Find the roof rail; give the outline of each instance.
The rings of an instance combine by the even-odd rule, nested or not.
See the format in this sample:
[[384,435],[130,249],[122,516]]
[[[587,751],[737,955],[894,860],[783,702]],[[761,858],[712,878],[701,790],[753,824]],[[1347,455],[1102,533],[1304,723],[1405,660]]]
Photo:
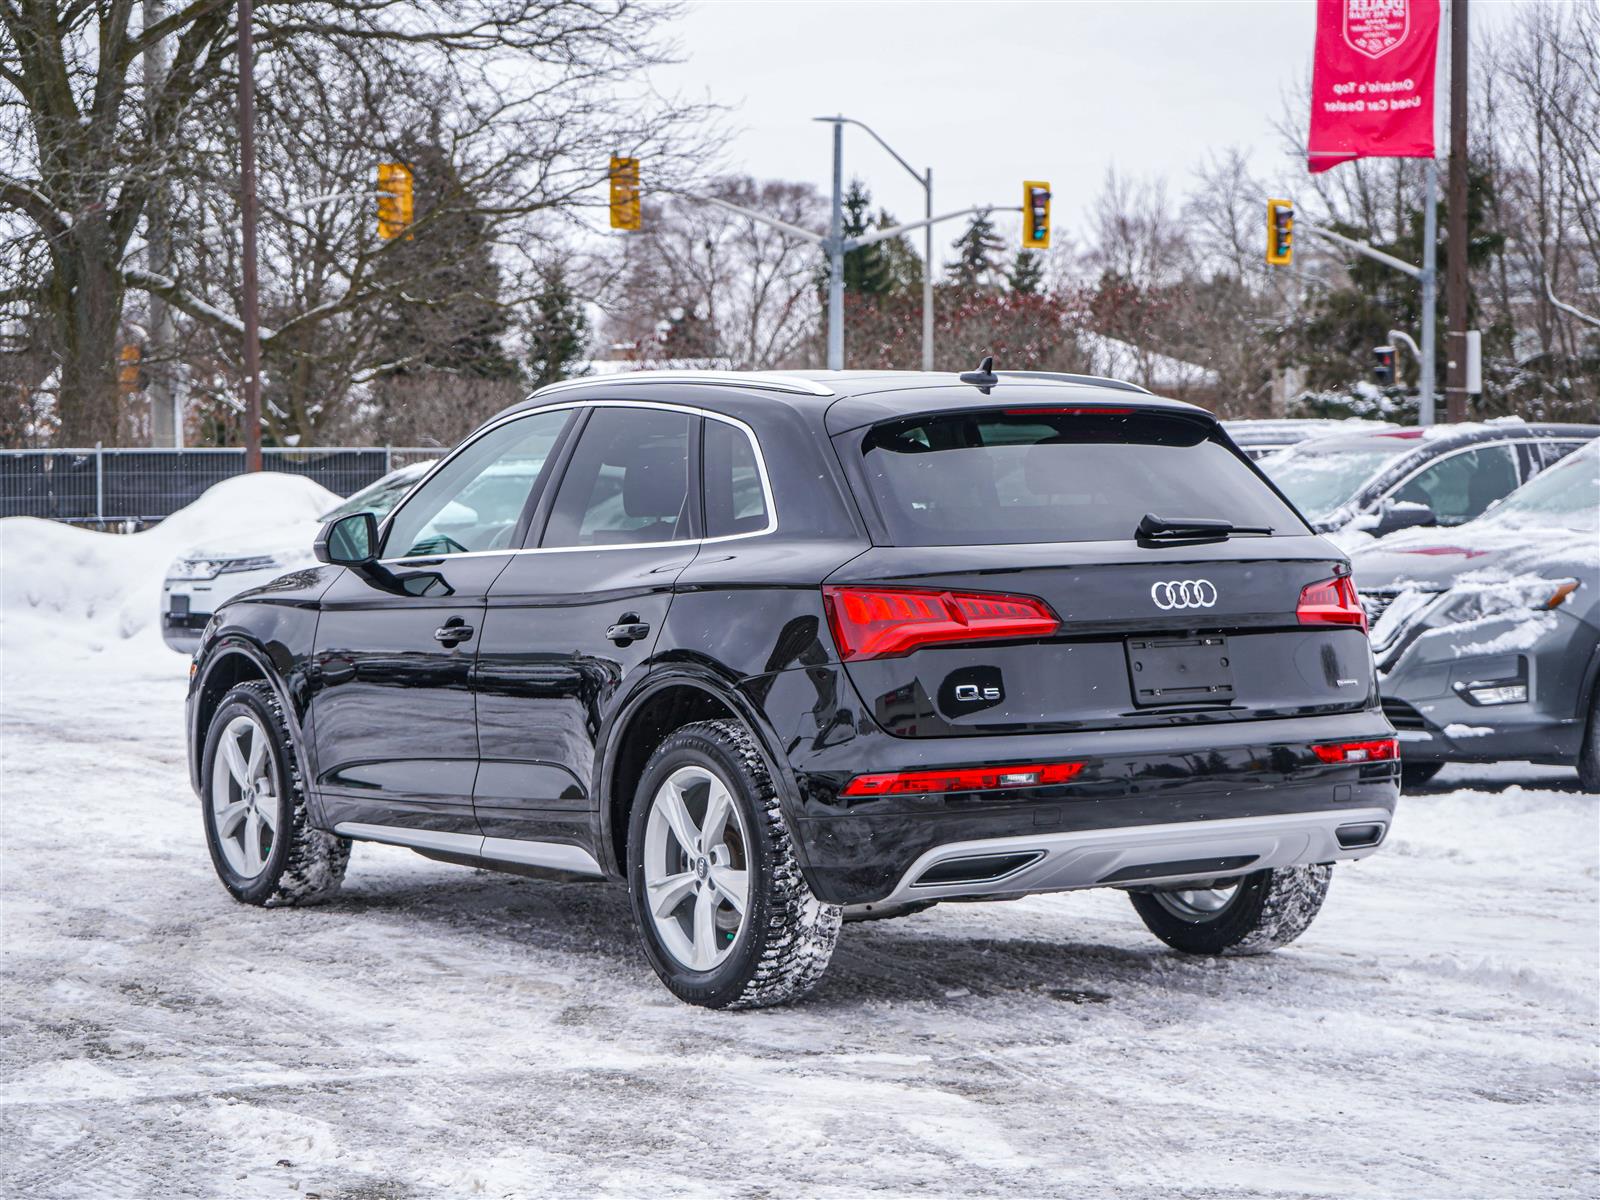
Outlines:
[[777,373],[745,372],[706,370],[641,370],[583,377],[556,382],[539,389],[534,395],[541,396],[555,392],[613,384],[632,386],[643,384],[694,384],[715,386],[748,387],[819,397],[832,397],[837,393],[820,382],[796,376]]
[[1051,380],[1083,386],[1095,386],[1150,395],[1154,395],[1148,389],[1133,383],[1108,377],[1047,371],[1003,370],[995,373],[1003,377],[1020,377],[1026,379]]

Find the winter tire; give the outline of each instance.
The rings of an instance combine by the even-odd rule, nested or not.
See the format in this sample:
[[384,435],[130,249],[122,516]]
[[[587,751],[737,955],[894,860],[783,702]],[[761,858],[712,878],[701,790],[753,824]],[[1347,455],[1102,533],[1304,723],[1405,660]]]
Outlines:
[[1580,788],[1585,793],[1600,793],[1600,684],[1597,684],[1591,697],[1587,725],[1577,764]]
[[224,697],[210,724],[202,760],[202,809],[208,847],[217,874],[232,895],[242,902],[266,906],[314,904],[331,896],[340,886],[350,855],[350,841],[312,827],[294,751],[293,734],[275,692],[266,682],[256,681],[235,686]]
[[1444,763],[1401,763],[1402,791],[1425,786],[1443,769]]
[[1247,955],[1265,953],[1292,942],[1308,928],[1323,903],[1331,875],[1332,865],[1323,864],[1264,870],[1219,887],[1129,893],[1133,906],[1150,931],[1173,949],[1196,955]]
[[645,954],[663,983],[683,1001],[711,1008],[759,1007],[789,1002],[806,994],[820,981],[832,956],[841,923],[841,908],[818,901],[803,878],[770,774],[751,734],[736,721],[709,721],[688,725],[671,734],[652,754],[638,785],[629,822],[628,877],[633,908]]

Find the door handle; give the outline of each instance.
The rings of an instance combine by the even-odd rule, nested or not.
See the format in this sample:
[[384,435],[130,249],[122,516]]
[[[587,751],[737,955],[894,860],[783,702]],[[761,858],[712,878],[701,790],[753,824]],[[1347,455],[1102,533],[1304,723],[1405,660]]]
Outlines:
[[458,618],[453,618],[443,626],[435,630],[433,635],[436,640],[447,646],[454,646],[473,637],[475,631],[473,627],[467,625]]
[[608,627],[604,636],[620,647],[624,647],[634,641],[645,638],[650,632],[651,626],[647,623],[641,621],[637,613],[623,613],[618,622]]

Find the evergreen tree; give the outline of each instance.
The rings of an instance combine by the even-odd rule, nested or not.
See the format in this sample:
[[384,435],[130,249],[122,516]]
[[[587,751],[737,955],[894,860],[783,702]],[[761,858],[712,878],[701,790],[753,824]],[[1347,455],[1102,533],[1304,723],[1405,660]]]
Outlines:
[[[901,294],[920,291],[923,280],[923,266],[922,255],[918,254],[905,233],[876,244],[885,268],[887,294]],[[899,223],[886,210],[880,210],[876,228],[887,228]]]
[[381,340],[384,360],[404,364],[398,370],[428,367],[493,379],[515,378],[519,372],[501,344],[511,322],[501,299],[501,272],[494,258],[486,219],[467,190],[456,165],[436,139],[419,139],[395,157],[412,165],[416,220],[428,220],[414,237],[394,242],[391,259],[382,268],[398,284]]
[[997,233],[988,212],[979,212],[972,217],[966,229],[952,244],[958,257],[949,269],[949,282],[965,290],[979,290],[993,288],[995,279],[1001,274],[997,259],[1004,249],[1004,243]]
[[[1309,384],[1317,391],[1339,389],[1354,379],[1370,379],[1373,347],[1386,341],[1389,328],[1411,331],[1420,339],[1420,290],[1412,280],[1364,256],[1351,255],[1348,261],[1348,285],[1320,292],[1285,337],[1299,361],[1309,366]],[[1504,249],[1505,235],[1492,227],[1494,199],[1490,177],[1474,167],[1468,171],[1468,228],[1473,232],[1466,251],[1470,270],[1479,271]],[[1347,236],[1371,241],[1380,249],[1411,263],[1422,261],[1424,220],[1420,207],[1408,210],[1402,235],[1392,242],[1380,242],[1366,229],[1335,223],[1331,228]],[[1442,413],[1447,354],[1443,353],[1446,301],[1442,285],[1438,290],[1436,317],[1440,351],[1436,363],[1435,397]],[[1406,408],[1399,416],[1411,417],[1417,366],[1402,356],[1401,367],[1406,386],[1392,388],[1393,399]],[[1442,235],[1447,228],[1447,197],[1440,198],[1437,275],[1442,282],[1452,248]],[[1493,325],[1485,331],[1485,359],[1495,353],[1510,354],[1510,331]],[[1344,416],[1356,411],[1335,401],[1307,411],[1307,415]],[[1477,324],[1478,298],[1469,291],[1469,327]]]
[[1019,250],[1007,275],[1007,279],[1010,289],[1014,293],[1024,295],[1035,295],[1041,293],[1044,276],[1042,261],[1037,253],[1026,250]]
[[[891,290],[893,281],[884,252],[884,243],[877,243],[845,253],[843,270],[844,288],[847,294],[862,295],[883,295]],[[853,180],[843,200],[843,233],[846,238],[858,237],[874,227],[870,213],[871,197],[865,186],[858,180]]]
[[587,354],[590,329],[589,320],[582,304],[572,293],[560,263],[555,263],[544,274],[541,291],[535,298],[528,359],[531,386],[535,389],[573,376]]

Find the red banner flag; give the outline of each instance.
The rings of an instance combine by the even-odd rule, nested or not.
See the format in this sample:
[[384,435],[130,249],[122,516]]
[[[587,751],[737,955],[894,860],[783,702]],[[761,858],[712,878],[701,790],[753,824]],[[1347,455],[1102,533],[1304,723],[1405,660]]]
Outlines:
[[1432,157],[1435,152],[1434,123],[1435,66],[1440,14],[1439,0],[1318,0],[1317,31],[1311,97],[1309,169],[1313,174],[1361,157]]

